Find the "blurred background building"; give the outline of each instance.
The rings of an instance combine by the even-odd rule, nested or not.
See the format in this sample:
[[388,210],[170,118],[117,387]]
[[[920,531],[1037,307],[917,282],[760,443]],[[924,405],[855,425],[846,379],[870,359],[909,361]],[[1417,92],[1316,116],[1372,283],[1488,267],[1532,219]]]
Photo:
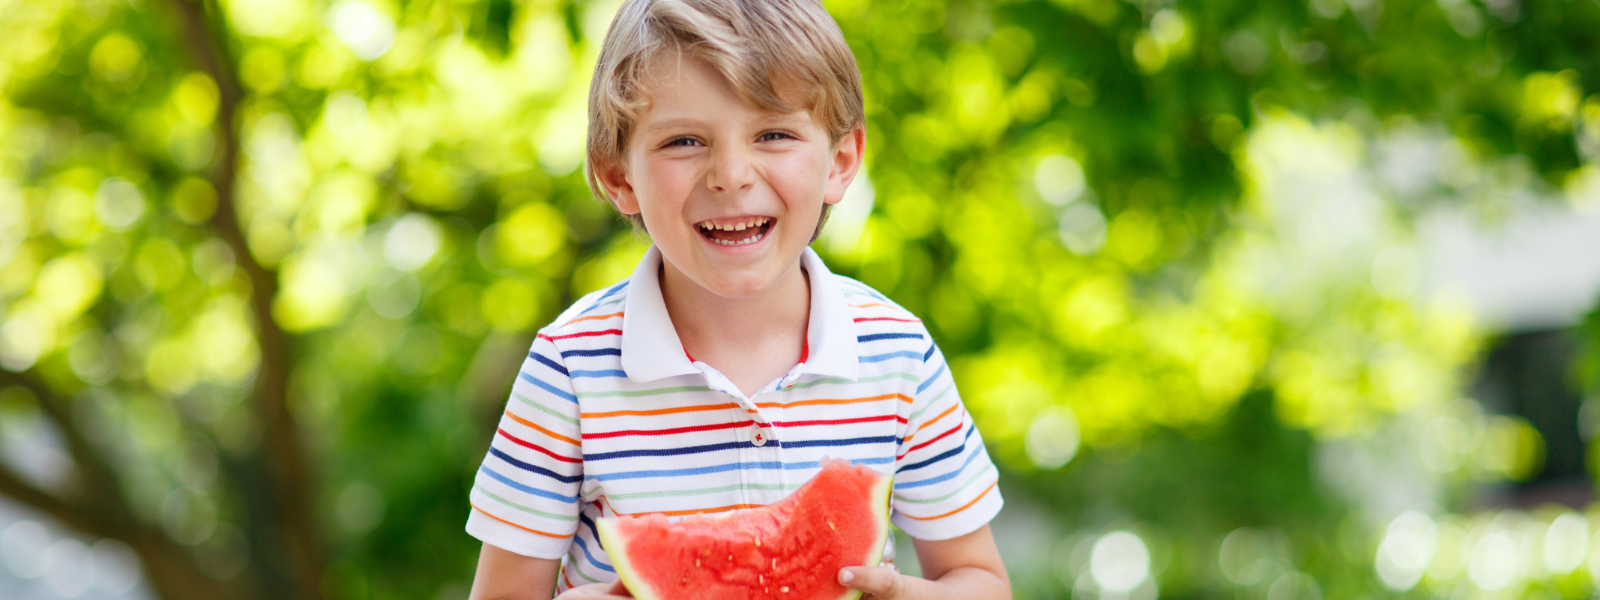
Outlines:
[[[926,319],[1001,470],[1008,506],[995,528],[1019,598],[1317,600],[1325,598],[1590,599],[1600,583],[1600,507],[1594,500],[1600,386],[1600,2],[1589,0],[1312,0],[1245,4],[1172,0],[827,0],[862,68],[868,104],[868,166],[816,245],[834,270],[863,280]],[[615,0],[0,0],[0,561],[0,598],[464,598],[479,547],[463,530],[469,488],[532,333],[576,297],[627,276],[647,243],[586,190],[581,173],[588,78]]]

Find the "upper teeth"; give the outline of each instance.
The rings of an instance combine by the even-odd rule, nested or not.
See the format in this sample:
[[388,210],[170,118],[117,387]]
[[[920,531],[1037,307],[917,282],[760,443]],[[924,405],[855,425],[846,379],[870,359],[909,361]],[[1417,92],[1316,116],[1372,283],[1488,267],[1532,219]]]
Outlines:
[[699,226],[704,229],[709,230],[740,231],[750,228],[758,227],[767,224],[771,219],[768,217],[748,217],[720,223],[713,223],[709,221],[700,223]]

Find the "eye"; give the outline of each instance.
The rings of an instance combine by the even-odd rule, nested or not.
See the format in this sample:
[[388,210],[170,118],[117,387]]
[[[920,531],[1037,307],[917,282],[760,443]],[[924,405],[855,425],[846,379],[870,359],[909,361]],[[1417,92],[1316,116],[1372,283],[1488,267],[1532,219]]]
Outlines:
[[761,134],[758,138],[758,141],[773,141],[785,139],[797,139],[795,136],[788,132],[782,131],[770,131]]
[[700,142],[694,138],[685,136],[672,139],[665,143],[662,147],[673,147],[677,146],[690,147],[700,145]]

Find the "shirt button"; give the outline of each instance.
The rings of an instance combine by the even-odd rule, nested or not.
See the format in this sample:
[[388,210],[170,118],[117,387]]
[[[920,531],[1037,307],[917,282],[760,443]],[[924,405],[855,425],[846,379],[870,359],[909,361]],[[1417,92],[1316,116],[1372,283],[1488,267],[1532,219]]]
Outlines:
[[751,429],[751,441],[754,446],[764,446],[768,440],[767,434],[758,426]]

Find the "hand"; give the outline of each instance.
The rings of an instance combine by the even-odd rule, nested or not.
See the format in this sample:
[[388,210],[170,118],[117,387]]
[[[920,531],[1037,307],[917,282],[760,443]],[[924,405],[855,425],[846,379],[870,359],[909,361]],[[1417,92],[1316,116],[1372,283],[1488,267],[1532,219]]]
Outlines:
[[633,598],[619,579],[613,584],[600,583],[575,587],[558,596],[554,600],[613,600]]
[[906,588],[905,576],[892,568],[882,567],[848,567],[841,570],[838,576],[839,582],[849,588],[863,591],[867,600],[901,600],[904,596]]

